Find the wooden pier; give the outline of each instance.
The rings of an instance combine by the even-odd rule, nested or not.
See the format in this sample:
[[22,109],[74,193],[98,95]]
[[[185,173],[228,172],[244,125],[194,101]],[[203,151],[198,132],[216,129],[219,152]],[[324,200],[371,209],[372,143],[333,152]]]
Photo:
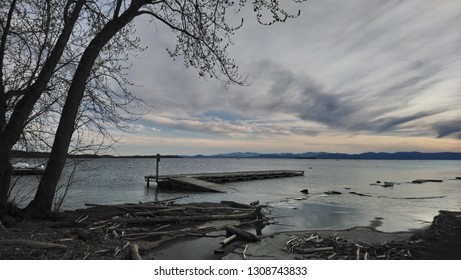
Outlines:
[[168,184],[172,185],[173,187],[190,191],[216,192],[220,192],[222,193],[226,192],[224,185],[219,184],[199,179],[193,177],[189,177],[172,177],[168,178]]
[[157,176],[153,175],[145,176],[145,180],[148,188],[150,182],[153,181],[157,182],[157,188],[178,188],[190,191],[213,192],[226,192],[226,187],[221,183],[231,182],[257,180],[281,178],[299,176],[303,176],[305,171],[295,170],[270,170],[266,171],[252,171],[234,172],[212,173],[184,174]]

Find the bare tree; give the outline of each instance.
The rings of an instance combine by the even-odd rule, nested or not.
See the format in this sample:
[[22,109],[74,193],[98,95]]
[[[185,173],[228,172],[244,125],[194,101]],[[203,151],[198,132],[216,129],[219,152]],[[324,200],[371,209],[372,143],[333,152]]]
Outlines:
[[[50,151],[69,87],[81,56],[90,41],[94,31],[101,21],[99,7],[91,1],[81,0],[43,0],[19,1],[12,0],[0,2],[0,28],[1,32],[0,57],[0,202],[0,209],[6,205],[11,181],[12,169],[9,159],[12,149]],[[119,43],[99,57],[86,85],[87,90],[74,125],[78,133],[74,142],[76,150],[82,151],[82,144],[88,148],[95,144],[91,139],[83,144],[84,130],[97,132],[105,139],[111,138],[106,129],[108,123],[116,124],[127,119],[124,115],[132,103],[140,103],[138,99],[126,90],[127,82],[122,72],[127,68],[128,53],[139,48],[137,39],[129,36],[133,29],[117,34]],[[121,92],[107,90],[109,82],[123,85]]]
[[73,29],[83,7],[85,1],[21,1],[12,0],[0,2],[0,26],[1,30],[0,47],[0,208],[6,205],[12,172],[12,167],[9,161],[12,148],[18,141],[38,100],[48,88],[49,82],[54,76],[57,67],[72,34]]
[[[92,1],[68,1],[61,7],[66,12],[78,10],[82,23],[77,25],[77,30],[84,33],[84,38],[81,43],[81,47],[73,48],[63,48],[57,57],[50,52],[50,56],[61,61],[63,50],[75,55],[77,63],[69,70],[70,84],[64,91],[65,100],[53,143],[48,164],[34,199],[27,208],[28,211],[39,212],[49,212],[60,176],[65,163],[68,151],[80,112],[85,111],[84,104],[91,106],[96,105],[94,97],[105,96],[110,100],[116,92],[105,80],[114,78],[109,75],[117,65],[111,64],[111,57],[125,47],[133,48],[135,40],[130,37],[135,17],[148,16],[157,23],[166,25],[177,37],[176,47],[168,52],[173,57],[183,57],[185,66],[195,68],[201,76],[218,79],[227,84],[244,85],[246,81],[239,73],[238,68],[233,59],[229,58],[227,50],[235,31],[243,25],[243,20],[234,27],[227,22],[228,13],[233,12],[237,13],[247,4],[247,0],[234,1],[228,0],[217,1],[195,0],[166,0],[162,1],[146,0],[122,0]],[[283,9],[277,0],[254,0],[251,4],[258,21],[263,24],[270,25],[276,22],[282,22],[299,14],[290,14]],[[19,120],[20,127],[16,133],[10,133],[15,136],[5,149],[0,149],[6,156],[17,141],[32,110],[28,108],[36,105],[53,75],[47,80],[39,80],[44,86],[34,100],[26,99],[28,106],[17,103],[9,120],[5,119],[6,129],[13,118],[14,112],[19,111],[27,116]],[[113,113],[118,109],[104,106],[98,106],[108,119],[121,116]],[[128,100],[136,101],[135,97],[122,85],[122,103]],[[9,30],[8,16],[1,22],[4,30]],[[54,6],[54,1],[45,1],[52,11],[61,9]],[[0,163],[0,171],[4,174],[9,164],[4,162],[5,167]],[[9,11],[16,12],[12,0]],[[67,17],[63,17],[64,25],[68,22]],[[306,0],[291,0],[295,2],[302,2]],[[56,69],[57,63],[52,66]],[[8,178],[4,176],[0,179]]]

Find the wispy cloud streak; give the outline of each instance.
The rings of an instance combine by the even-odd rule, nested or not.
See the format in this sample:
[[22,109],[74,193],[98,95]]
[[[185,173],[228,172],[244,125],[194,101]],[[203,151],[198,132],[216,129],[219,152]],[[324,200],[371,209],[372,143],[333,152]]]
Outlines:
[[[459,21],[461,10],[458,2],[449,0],[435,1],[396,1],[363,0],[345,1],[311,1],[302,8],[301,18],[269,28],[260,26],[246,18],[244,28],[237,33],[232,53],[243,72],[248,71],[251,86],[225,90],[220,82],[200,79],[195,72],[184,68],[181,63],[173,62],[163,50],[173,44],[174,37],[166,35],[168,31],[159,27],[153,32],[153,25],[141,25],[138,31],[149,47],[129,74],[135,83],[144,85],[135,92],[158,109],[140,119],[135,128],[136,132],[155,137],[168,137],[241,140],[248,139],[275,139],[283,136],[287,140],[308,137],[311,145],[320,144],[333,134],[343,138],[343,142],[354,141],[353,137],[395,137],[396,142],[411,142],[412,137],[427,137],[432,144],[428,149],[434,150],[434,141],[454,141],[459,140],[461,117],[460,77],[461,63]],[[299,151],[306,147],[299,145]],[[384,147],[376,146],[376,151]]]

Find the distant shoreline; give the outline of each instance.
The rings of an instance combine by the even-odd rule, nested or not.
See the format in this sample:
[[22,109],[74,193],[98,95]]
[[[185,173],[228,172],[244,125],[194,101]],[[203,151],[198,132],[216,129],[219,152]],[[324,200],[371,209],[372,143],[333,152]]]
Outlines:
[[[422,152],[398,152],[394,153],[374,152],[370,152],[358,154],[332,153],[322,152],[317,153],[313,152],[303,153],[269,153],[265,154],[261,153],[238,152],[234,153],[209,155],[195,155],[191,156],[185,155],[160,155],[161,158],[195,158],[204,159],[208,158],[241,159],[307,159],[311,160],[318,159],[347,160],[461,160],[461,153],[451,152],[426,153]],[[104,155],[83,154],[79,155],[69,155],[68,158],[156,158],[158,155],[128,155],[124,156]],[[12,158],[49,158],[49,152],[36,152],[12,151]]]

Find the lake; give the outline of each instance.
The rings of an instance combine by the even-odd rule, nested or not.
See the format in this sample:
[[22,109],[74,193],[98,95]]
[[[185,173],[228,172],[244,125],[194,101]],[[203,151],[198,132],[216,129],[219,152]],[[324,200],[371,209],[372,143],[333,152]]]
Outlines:
[[[370,226],[383,231],[402,231],[426,226],[440,210],[461,211],[461,180],[456,180],[461,174],[461,161],[424,161],[368,160],[319,160],[297,159],[211,159],[169,158],[161,159],[159,167],[160,175],[192,173],[287,169],[304,170],[306,176],[225,184],[230,190],[226,193],[188,193],[157,190],[155,186],[147,188],[143,176],[155,173],[156,159],[140,159],[114,158],[89,160],[83,162],[78,165],[74,183],[70,187],[60,210],[83,208],[85,203],[109,204],[131,202],[163,200],[186,196],[176,201],[179,203],[230,200],[243,203],[249,203],[257,200],[272,207],[277,224],[270,226],[270,231],[313,229],[342,229],[357,226]],[[39,179],[35,176],[26,176],[18,179],[12,192],[12,196],[18,204],[24,206],[30,198]],[[444,182],[410,183],[416,179],[438,179]],[[380,186],[386,181],[395,183],[393,187]],[[326,195],[327,191],[336,191],[342,194]],[[304,188],[310,190],[308,195],[301,193]],[[64,174],[68,174],[72,171],[68,167]]]

